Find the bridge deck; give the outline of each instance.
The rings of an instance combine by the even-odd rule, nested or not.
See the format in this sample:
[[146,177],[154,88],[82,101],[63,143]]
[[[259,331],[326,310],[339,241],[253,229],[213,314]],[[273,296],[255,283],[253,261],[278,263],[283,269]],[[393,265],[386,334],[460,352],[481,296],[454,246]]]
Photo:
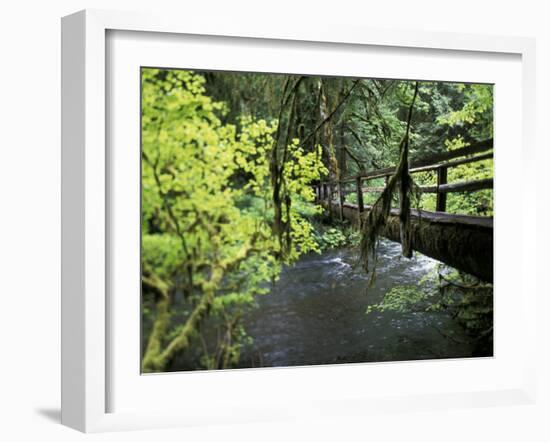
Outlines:
[[[475,276],[484,281],[492,283],[493,279],[493,218],[424,211],[412,210],[412,245],[413,249],[459,270]],[[393,241],[400,242],[399,209],[392,209],[390,218],[382,232],[383,236]],[[354,204],[344,203],[342,213],[343,217],[351,221],[358,227],[358,206]],[[332,207],[333,214],[339,213],[340,208],[337,202],[333,202]],[[328,200],[320,202],[328,209]],[[366,213],[371,207],[365,206]]]
[[[411,209],[411,217],[421,218],[432,223],[455,224],[461,224],[474,226],[491,229],[493,228],[493,217],[486,217],[458,214],[452,214],[445,212],[434,212],[422,210]],[[344,208],[348,208],[358,212],[358,205],[346,202],[344,204]],[[395,216],[399,216],[399,209],[393,208],[391,210],[391,214]],[[365,206],[366,211],[370,210],[371,206]],[[338,207],[338,203],[336,202],[334,206]]]

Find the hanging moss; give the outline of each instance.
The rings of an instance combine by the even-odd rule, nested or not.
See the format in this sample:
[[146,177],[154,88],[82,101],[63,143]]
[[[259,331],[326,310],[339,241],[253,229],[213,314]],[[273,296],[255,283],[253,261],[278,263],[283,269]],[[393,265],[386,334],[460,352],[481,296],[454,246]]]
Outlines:
[[408,158],[410,129],[414,105],[418,92],[418,82],[416,82],[413,97],[408,112],[406,131],[399,145],[400,157],[395,173],[391,176],[385,188],[377,200],[361,222],[361,231],[362,235],[360,247],[361,251],[361,260],[366,271],[371,273],[370,284],[374,282],[376,263],[376,252],[378,240],[382,230],[386,225],[390,216],[391,206],[394,194],[399,194],[400,208],[399,220],[400,230],[400,239],[403,255],[409,258],[412,256],[411,237],[411,217],[410,213],[411,203],[411,197],[414,191],[418,199],[418,191],[409,173],[409,163]]
[[[274,140],[270,161],[270,174],[273,191],[272,196],[274,207],[274,215],[273,230],[279,241],[282,256],[284,257],[291,248],[291,236],[290,211],[291,201],[284,178],[284,171],[288,158],[288,146],[292,137],[292,132],[296,123],[296,102],[298,89],[304,77],[300,76],[287,94],[290,85],[291,77],[289,76],[286,81],[280,106],[277,129]],[[289,109],[286,108],[292,98],[292,102]],[[279,151],[283,152],[279,156]],[[285,136],[282,135],[284,130]],[[286,126],[286,130],[282,129]]]

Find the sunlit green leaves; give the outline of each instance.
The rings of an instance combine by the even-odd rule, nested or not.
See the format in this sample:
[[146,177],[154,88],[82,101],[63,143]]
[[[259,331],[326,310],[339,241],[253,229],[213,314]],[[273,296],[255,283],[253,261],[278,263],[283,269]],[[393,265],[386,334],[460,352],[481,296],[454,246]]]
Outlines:
[[430,305],[426,303],[433,297],[433,293],[417,286],[395,286],[385,293],[383,300],[379,303],[368,306],[366,313],[369,314],[375,311],[383,312],[388,311],[392,311],[401,313],[419,310],[424,310],[430,307]]
[[[268,121],[244,115],[234,124],[223,124],[221,118],[227,110],[223,103],[214,101],[206,95],[203,77],[190,71],[174,70],[142,69],[142,263],[159,277],[171,282],[171,287],[181,291],[190,301],[177,308],[172,306],[171,314],[184,319],[193,311],[192,304],[207,292],[215,290],[215,298],[209,305],[211,315],[217,315],[235,341],[230,345],[224,344],[225,363],[237,361],[240,348],[239,339],[245,339],[244,330],[238,324],[239,312],[254,304],[255,296],[268,293],[266,284],[278,278],[281,268],[279,242],[272,232],[273,210],[269,160],[274,144],[273,135],[277,128],[277,120]],[[310,183],[327,171],[321,163],[320,152],[306,152],[295,138],[287,147],[288,159],[285,165],[284,180],[293,203],[289,213],[291,230],[292,246],[285,258],[286,263],[292,262],[305,252],[318,249],[312,225],[307,217],[321,210],[313,204],[314,196]],[[180,318],[166,333],[164,340],[174,339],[183,329]],[[215,360],[205,354],[203,363],[210,364]],[[223,274],[223,278],[212,278],[213,273]]]

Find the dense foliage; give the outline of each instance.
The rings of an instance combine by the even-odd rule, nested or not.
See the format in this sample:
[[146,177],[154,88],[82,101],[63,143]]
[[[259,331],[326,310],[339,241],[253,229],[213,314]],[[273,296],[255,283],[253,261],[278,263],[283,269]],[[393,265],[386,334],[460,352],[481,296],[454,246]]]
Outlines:
[[[484,283],[469,275],[462,273],[443,265],[439,265],[421,279],[419,285],[395,286],[387,292],[381,302],[369,306],[366,313],[390,311],[406,314],[413,312],[445,312],[451,314],[464,328],[474,345],[474,356],[486,354],[491,352],[493,340],[493,288],[491,284]],[[448,336],[449,339],[458,339],[452,336]]]
[[[288,151],[285,173],[285,183],[294,203],[287,215],[292,246],[281,256],[281,244],[272,233],[273,210],[269,162],[277,121],[257,120],[249,116],[239,119],[239,127],[222,123],[217,114],[224,114],[224,105],[206,96],[203,77],[188,71],[164,71],[147,69],[142,72],[143,102],[142,125],[143,135],[142,158],[143,207],[142,212],[142,258],[144,295],[150,303],[156,299],[156,317],[149,335],[143,359],[143,371],[163,370],[178,353],[187,349],[200,332],[200,323],[208,316],[217,316],[224,337],[215,349],[204,352],[203,363],[209,368],[225,368],[238,361],[240,338],[245,335],[237,322],[243,308],[253,303],[254,296],[268,292],[264,283],[277,277],[281,264],[292,262],[303,253],[317,249],[310,222],[300,213],[303,205],[312,214],[319,210],[312,206],[313,192],[308,183],[320,177],[324,170],[315,152],[305,153],[295,138],[285,147]],[[174,307],[174,297],[185,299],[177,313]]]
[[[418,158],[458,148],[492,137],[492,85],[419,82],[416,95],[413,81],[337,78],[241,73],[200,72],[143,68],[142,73],[142,370],[147,372],[194,368],[225,368],[238,365],[241,350],[250,340],[241,324],[242,315],[255,306],[255,298],[269,291],[269,282],[277,279],[283,265],[292,264],[304,253],[347,244],[351,235],[356,244],[360,239],[337,226],[322,226],[320,207],[315,204],[312,185],[325,177],[334,180],[368,170],[397,165],[402,154],[400,147],[406,130],[410,158]],[[450,195],[447,206],[449,212],[492,215],[492,190]],[[416,288],[396,288],[378,308],[401,308],[432,298]],[[449,171],[449,182],[492,177],[492,160],[460,166]],[[430,172],[415,176],[418,185],[434,184],[435,174]],[[435,195],[424,194],[418,204],[433,211]],[[369,194],[366,204],[374,202],[379,195]],[[346,198],[352,202],[357,196],[351,191]],[[383,179],[370,184],[384,186]]]

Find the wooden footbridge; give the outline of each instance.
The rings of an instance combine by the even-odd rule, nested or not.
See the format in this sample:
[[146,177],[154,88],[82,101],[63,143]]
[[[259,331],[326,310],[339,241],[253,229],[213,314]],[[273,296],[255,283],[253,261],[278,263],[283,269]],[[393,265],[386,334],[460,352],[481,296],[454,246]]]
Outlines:
[[[437,174],[437,185],[420,187],[423,193],[436,193],[436,212],[411,210],[411,219],[413,231],[412,240],[413,249],[464,272],[474,275],[484,281],[492,283],[493,279],[493,218],[446,213],[447,194],[457,192],[469,192],[493,188],[493,178],[453,183],[447,183],[447,172],[449,168],[493,158],[493,140],[488,140],[456,150],[436,155],[411,163],[409,170],[411,174],[422,172],[432,172]],[[344,178],[337,182],[321,182],[315,188],[317,201],[327,209],[331,217],[338,216],[341,220],[347,219],[359,226],[360,215],[369,210],[370,206],[364,204],[364,193],[383,191],[384,187],[369,187],[364,184],[371,180],[385,178],[387,184],[389,177],[395,173],[395,167],[366,172],[352,177]],[[392,209],[390,218],[383,230],[382,235],[393,241],[400,242],[399,209]],[[346,195],[355,192],[357,196],[357,203],[346,202]]]

